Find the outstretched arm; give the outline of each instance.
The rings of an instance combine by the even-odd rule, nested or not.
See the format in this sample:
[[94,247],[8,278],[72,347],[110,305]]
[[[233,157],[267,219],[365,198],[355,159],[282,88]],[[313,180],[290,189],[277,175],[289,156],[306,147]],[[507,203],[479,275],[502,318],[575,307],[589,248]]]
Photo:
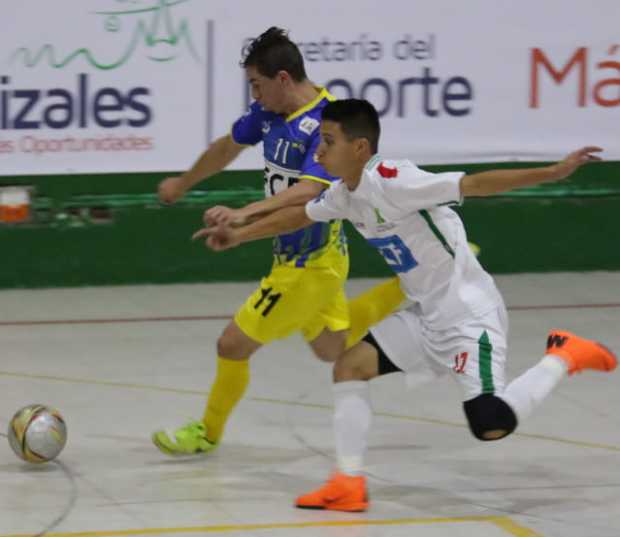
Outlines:
[[204,215],[204,219],[205,223],[214,224],[220,224],[243,225],[282,208],[287,207],[300,205],[302,206],[312,199],[318,196],[325,186],[324,184],[313,180],[303,180],[293,186],[270,197],[256,202],[251,203],[239,209],[235,209],[224,206],[215,206],[208,209]]
[[523,187],[532,186],[546,182],[554,182],[568,177],[578,168],[586,163],[601,160],[601,158],[593,154],[602,151],[601,147],[588,146],[569,154],[561,161],[549,166],[526,169],[495,170],[462,176],[460,184],[462,196],[487,196],[504,192]]
[[210,145],[208,149],[203,152],[194,164],[191,169],[179,176],[169,177],[162,181],[158,187],[158,195],[160,200],[164,203],[173,203],[182,198],[187,191],[195,185],[205,179],[217,173],[223,169],[237,157],[246,146],[237,144],[230,134],[219,138]]
[[304,205],[300,205],[280,209],[250,224],[232,229],[227,223],[201,229],[194,233],[193,239],[205,239],[206,246],[216,251],[224,250],[236,247],[244,243],[298,230],[315,222],[307,216]]

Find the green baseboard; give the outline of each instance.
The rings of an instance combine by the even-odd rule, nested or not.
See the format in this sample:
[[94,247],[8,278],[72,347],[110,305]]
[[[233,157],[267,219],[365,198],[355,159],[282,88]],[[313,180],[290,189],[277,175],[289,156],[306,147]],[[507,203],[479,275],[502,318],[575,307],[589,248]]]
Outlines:
[[[101,176],[33,179],[1,177],[0,184],[34,184],[37,195],[34,201],[35,218],[30,224],[0,225],[0,288],[33,288],[63,286],[255,280],[267,272],[271,263],[269,240],[245,245],[235,250],[217,254],[190,240],[192,232],[200,226],[204,207],[216,204],[241,206],[262,196],[260,189],[244,186],[259,176],[259,172],[227,172],[208,184],[211,190],[191,192],[181,203],[171,207],[160,207],[153,192],[161,176],[127,176],[122,189],[119,178],[103,182]],[[569,182],[524,190],[505,196],[469,200],[457,210],[464,220],[470,239],[481,247],[480,262],[492,273],[605,270],[620,270],[620,251],[615,216],[620,210],[619,163],[605,163],[606,167],[591,166],[597,172],[579,176]],[[391,274],[380,256],[347,223],[346,228],[351,250],[351,277],[379,277]],[[477,169],[492,167],[478,164]]]

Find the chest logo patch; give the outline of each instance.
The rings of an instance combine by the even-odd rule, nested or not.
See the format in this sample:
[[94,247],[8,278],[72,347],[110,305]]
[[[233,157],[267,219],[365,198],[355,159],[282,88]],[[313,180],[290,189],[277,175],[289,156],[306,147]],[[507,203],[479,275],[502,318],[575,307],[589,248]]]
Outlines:
[[377,168],[378,173],[384,178],[388,179],[397,177],[398,173],[398,169],[396,168],[392,168],[386,167],[382,162]]
[[319,121],[311,117],[306,117],[299,123],[299,130],[309,135],[319,126]]

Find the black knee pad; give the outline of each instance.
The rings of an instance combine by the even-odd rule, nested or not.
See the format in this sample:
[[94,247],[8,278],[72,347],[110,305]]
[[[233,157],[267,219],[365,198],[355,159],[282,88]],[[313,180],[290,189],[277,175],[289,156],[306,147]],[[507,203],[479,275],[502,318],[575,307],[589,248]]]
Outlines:
[[[514,431],[517,426],[517,419],[515,413],[506,402],[493,394],[483,394],[475,398],[464,402],[463,405],[470,429],[473,435],[480,440],[485,441],[496,440],[505,437]],[[504,436],[497,438],[485,438],[484,433],[490,431],[496,431],[501,430],[507,431]]]
[[378,354],[378,368],[379,376],[396,372],[401,372],[403,371],[392,362],[376,340],[370,331],[366,335],[362,340],[370,344],[377,350]]

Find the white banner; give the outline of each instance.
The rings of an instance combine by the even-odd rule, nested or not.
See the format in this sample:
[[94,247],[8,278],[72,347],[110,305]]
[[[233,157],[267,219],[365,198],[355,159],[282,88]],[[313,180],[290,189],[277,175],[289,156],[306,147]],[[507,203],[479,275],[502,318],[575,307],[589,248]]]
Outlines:
[[[0,26],[0,167],[3,175],[160,171],[185,170],[213,139],[225,133],[248,104],[247,86],[239,62],[243,45],[270,26],[285,27],[303,52],[309,77],[318,85],[326,85],[337,97],[364,97],[373,102],[382,115],[381,153],[388,157],[409,157],[421,164],[554,159],[583,144],[602,145],[605,158],[620,160],[620,3],[616,0],[578,1],[566,1],[419,0],[415,2],[335,1],[319,0],[311,3],[183,0],[5,0]],[[253,169],[262,167],[260,149],[245,151],[231,168]]]

